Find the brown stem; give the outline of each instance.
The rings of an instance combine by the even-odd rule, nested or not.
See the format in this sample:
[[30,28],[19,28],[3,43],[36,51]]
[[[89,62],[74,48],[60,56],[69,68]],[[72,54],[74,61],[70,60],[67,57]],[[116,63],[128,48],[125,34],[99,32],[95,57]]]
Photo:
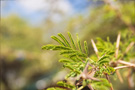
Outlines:
[[108,74],[105,74],[106,78],[111,85],[110,90],[114,90],[110,80],[110,78]]
[[120,35],[121,37],[120,32],[117,37],[116,47],[115,56],[117,59],[118,55],[119,49],[120,37]]
[[133,88],[134,86],[134,84],[132,76],[132,69],[130,67],[128,70],[128,77],[127,75],[128,79],[128,84],[130,88]]
[[134,67],[135,69],[135,64],[128,62],[121,60],[116,61],[121,64],[126,65],[132,67]]
[[131,66],[121,66],[113,68],[116,70],[124,68],[127,68]]
[[123,83],[123,80],[121,75],[119,71],[117,70],[116,69],[116,73],[121,83]]
[[[115,58],[119,57],[118,56],[119,49],[120,37],[120,35],[121,37],[120,32],[117,37],[116,45]],[[123,83],[123,80],[121,74],[120,75],[119,70],[116,70],[116,73],[121,83]]]
[[98,50],[95,43],[93,39],[91,39],[92,45],[96,54],[99,60]]
[[126,49],[125,53],[123,54],[126,54],[131,48],[134,44],[135,42],[131,42]]
[[88,79],[96,81],[101,81],[99,79],[92,77],[88,75],[87,74],[86,79]]
[[86,85],[88,86],[90,90],[94,90],[94,89],[90,84]]

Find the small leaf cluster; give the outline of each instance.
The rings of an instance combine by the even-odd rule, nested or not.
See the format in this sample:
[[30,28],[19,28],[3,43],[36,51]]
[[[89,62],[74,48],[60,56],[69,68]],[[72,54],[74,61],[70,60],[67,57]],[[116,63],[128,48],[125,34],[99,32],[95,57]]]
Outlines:
[[51,50],[56,50],[60,51],[60,56],[61,54],[64,58],[65,59],[61,59],[58,61],[63,63],[63,67],[70,69],[70,73],[66,76],[66,78],[70,77],[74,77],[80,74],[83,70],[85,66],[85,62],[87,57],[88,57],[88,50],[87,43],[88,42],[84,41],[84,48],[85,52],[84,53],[81,45],[80,40],[77,34],[77,45],[75,45],[75,43],[73,39],[71,34],[68,31],[68,37],[69,35],[70,42],[60,33],[59,32],[58,37],[56,36],[51,36],[51,38],[58,42],[61,45],[47,45],[42,47],[42,49]]

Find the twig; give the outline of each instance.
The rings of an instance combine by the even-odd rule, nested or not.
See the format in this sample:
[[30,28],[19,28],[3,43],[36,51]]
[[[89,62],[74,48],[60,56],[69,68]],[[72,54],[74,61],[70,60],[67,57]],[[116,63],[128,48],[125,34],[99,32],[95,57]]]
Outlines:
[[123,83],[123,80],[121,75],[117,69],[116,72],[116,73],[121,83]]
[[[117,37],[116,45],[115,58],[119,57],[118,56],[119,49],[120,37],[120,35],[121,37],[120,32]],[[119,70],[116,70],[116,73],[121,83],[123,83],[123,80],[121,74],[120,75]]]
[[113,68],[116,70],[124,68],[127,68],[131,66],[121,66]]
[[132,67],[134,67],[135,69],[135,64],[128,62],[121,60],[116,61],[121,64],[126,65]]
[[98,81],[102,81],[98,79],[90,76],[88,75],[87,74],[86,78],[91,80]]
[[134,44],[134,42],[131,42],[126,49],[126,50],[124,54],[126,54],[131,48]]
[[96,54],[99,60],[98,50],[93,39],[91,39],[92,45]]
[[90,84],[86,85],[91,89],[89,90],[94,90],[94,89]]
[[130,67],[128,70],[128,77],[127,75],[128,79],[128,84],[130,88],[133,88],[134,86],[134,84],[132,76],[132,71]]
[[120,38],[120,32],[117,37],[116,47],[115,56],[117,59],[118,55],[119,48]]
[[[106,78],[111,85],[111,83],[110,78],[108,74],[105,74]],[[114,90],[112,84],[110,88],[112,90]]]
[[88,70],[89,63],[87,63],[83,71],[84,74],[87,74]]

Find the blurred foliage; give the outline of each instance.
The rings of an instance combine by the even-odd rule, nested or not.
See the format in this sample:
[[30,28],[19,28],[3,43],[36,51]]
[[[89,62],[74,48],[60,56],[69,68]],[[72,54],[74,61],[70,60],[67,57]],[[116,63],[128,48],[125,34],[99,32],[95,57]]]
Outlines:
[[[128,27],[124,22],[130,24],[135,27],[135,22],[134,1],[126,1],[116,0],[117,5],[119,9],[122,14],[122,20],[118,17],[114,9],[107,5],[102,2],[98,4],[94,4],[88,8],[88,12],[85,12],[84,15],[79,15],[79,14],[68,18],[58,23],[53,22],[49,17],[41,27],[34,27],[27,23],[27,21],[20,17],[16,15],[11,15],[7,17],[1,17],[0,34],[1,38],[0,42],[1,46],[0,55],[0,63],[1,69],[0,67],[1,73],[0,71],[2,78],[0,79],[0,83],[2,87],[2,90],[16,90],[14,89],[23,90],[28,90],[32,89],[33,90],[45,88],[52,85],[55,85],[56,81],[62,79],[60,80],[64,79],[65,71],[61,71],[60,73],[57,73],[59,69],[61,66],[57,61],[60,57],[57,53],[53,52],[51,52],[41,51],[41,46],[50,43],[56,43],[49,39],[52,34],[57,34],[55,33],[61,32],[65,33],[65,32],[69,31],[74,34],[74,33],[78,33],[80,37],[81,42],[82,41],[86,40],[88,43],[90,54],[94,53],[91,49],[92,46],[89,42],[91,38],[96,39],[96,36],[101,37],[105,40],[108,35],[110,37],[110,41],[113,42],[116,40],[117,33],[120,31],[124,32],[128,32],[129,28]],[[122,85],[124,86],[122,87],[127,89],[127,85]],[[119,89],[117,90],[125,90],[118,87]],[[124,36],[123,34],[122,40],[124,40]],[[119,83],[118,81],[118,84],[116,83],[117,86]]]
[[[42,36],[42,31],[38,28],[31,27],[27,24],[28,23],[17,16],[15,15],[11,15],[13,16],[10,16],[6,18],[2,18],[1,21],[2,21],[1,28],[1,33],[0,33],[2,38],[1,39],[1,43],[5,45],[3,46],[5,46],[15,49],[23,49],[29,51],[38,50],[38,51],[40,50],[36,47],[38,46],[38,48],[41,44],[42,41],[43,43]],[[27,45],[24,45],[25,44]]]

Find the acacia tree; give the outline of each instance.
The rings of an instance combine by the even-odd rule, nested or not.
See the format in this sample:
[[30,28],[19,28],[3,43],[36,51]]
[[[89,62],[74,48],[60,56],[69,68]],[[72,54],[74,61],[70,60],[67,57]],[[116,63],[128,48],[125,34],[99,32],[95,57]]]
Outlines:
[[[55,36],[52,36],[51,38],[58,42],[60,45],[55,45],[51,44],[43,46],[42,49],[49,50],[56,50],[60,52],[60,56],[61,54],[64,58],[65,59],[60,59],[59,62],[62,62],[64,68],[68,68],[70,70],[68,74],[65,76],[66,82],[64,81],[59,81],[57,84],[61,86],[66,87],[73,90],[80,90],[87,86],[90,90],[108,90],[110,87],[110,90],[114,90],[110,79],[110,75],[112,76],[116,75],[114,74],[116,73],[120,81],[123,82],[123,80],[119,71],[119,69],[127,68],[129,69],[124,71],[127,72],[128,72],[128,81],[129,87],[134,87],[133,76],[133,75],[135,71],[135,60],[134,62],[135,56],[134,47],[135,39],[135,35],[133,34],[129,31],[127,31],[127,33],[118,34],[117,39],[115,43],[111,43],[109,39],[109,37],[107,37],[107,41],[102,40],[101,38],[97,38],[97,42],[95,43],[93,39],[91,39],[91,42],[94,49],[95,53],[94,55],[89,55],[89,53],[87,43],[88,42],[84,41],[84,49],[82,46],[79,38],[77,33],[77,45],[74,41],[70,33],[68,31],[68,35],[70,40],[66,39],[61,33],[58,34],[59,38]],[[53,88],[49,88],[46,90],[63,90],[63,88],[54,87]],[[71,78],[71,77],[75,79],[71,82],[70,82],[69,78]],[[123,40],[121,42],[120,40],[121,36]]]

